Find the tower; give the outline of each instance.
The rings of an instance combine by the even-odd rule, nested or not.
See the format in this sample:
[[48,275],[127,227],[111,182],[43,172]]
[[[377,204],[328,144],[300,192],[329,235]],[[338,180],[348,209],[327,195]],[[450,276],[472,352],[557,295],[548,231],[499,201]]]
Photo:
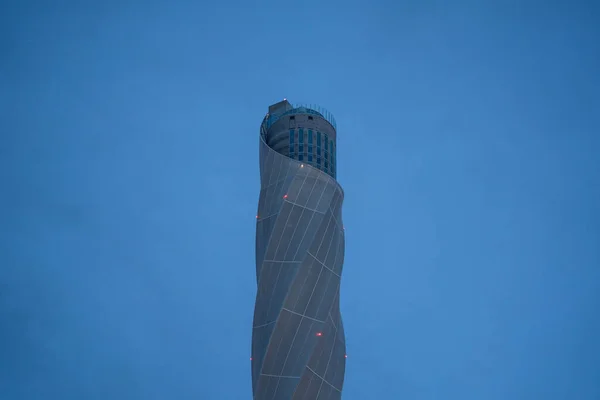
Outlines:
[[336,125],[333,116],[323,109],[315,106],[295,106],[284,100],[271,106],[260,127],[260,176],[261,186],[257,216],[256,241],[256,267],[257,289],[252,337],[252,387],[255,400],[323,399],[340,399],[344,378],[346,355],[345,336],[339,307],[340,287],[345,241],[341,210],[344,194],[337,180]]

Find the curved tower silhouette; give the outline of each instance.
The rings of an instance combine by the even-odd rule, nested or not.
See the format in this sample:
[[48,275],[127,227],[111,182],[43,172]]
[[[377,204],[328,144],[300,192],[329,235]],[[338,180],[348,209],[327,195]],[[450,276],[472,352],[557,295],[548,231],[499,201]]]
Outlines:
[[344,193],[336,178],[336,125],[332,115],[325,110],[314,106],[293,106],[285,100],[271,106],[260,127],[260,172],[261,188],[258,207],[256,239],[256,267],[257,289],[252,337],[252,381],[254,400],[340,399],[344,379],[346,352],[344,331],[339,306],[340,282],[344,257],[344,234],[341,211]]

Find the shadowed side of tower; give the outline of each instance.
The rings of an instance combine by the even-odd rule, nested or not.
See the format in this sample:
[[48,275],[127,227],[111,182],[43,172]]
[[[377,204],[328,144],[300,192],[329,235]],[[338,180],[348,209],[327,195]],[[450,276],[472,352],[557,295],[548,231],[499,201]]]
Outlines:
[[261,124],[260,139],[260,165],[261,187],[257,217],[256,248],[256,264],[257,290],[252,337],[252,379],[254,400],[322,399],[340,399],[345,371],[345,338],[339,307],[340,282],[344,257],[344,234],[341,211],[343,199],[343,190],[336,180],[336,132],[333,117],[324,110],[314,107],[293,106],[285,100],[270,107],[269,112]]

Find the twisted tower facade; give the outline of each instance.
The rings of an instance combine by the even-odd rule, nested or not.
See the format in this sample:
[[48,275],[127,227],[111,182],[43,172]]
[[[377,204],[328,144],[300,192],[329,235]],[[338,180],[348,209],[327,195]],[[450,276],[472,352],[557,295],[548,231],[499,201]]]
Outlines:
[[293,106],[285,100],[271,106],[260,127],[260,170],[261,188],[258,207],[256,239],[256,267],[257,289],[252,338],[252,381],[254,400],[311,400],[340,399],[344,378],[346,355],[345,339],[339,304],[340,286],[345,244],[341,210],[344,193],[336,178],[336,125],[332,115],[319,107]]

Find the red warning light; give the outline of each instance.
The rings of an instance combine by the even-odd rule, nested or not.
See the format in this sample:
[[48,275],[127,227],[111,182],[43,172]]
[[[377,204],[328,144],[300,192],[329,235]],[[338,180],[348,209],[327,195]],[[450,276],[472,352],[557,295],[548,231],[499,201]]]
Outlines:
[[288,195],[286,194],[282,197],[285,199],[287,199]]
[[252,359],[254,358],[250,357],[250,361],[254,360]]
[[347,358],[348,357],[346,353],[344,357]]
[[319,337],[322,336],[322,332],[317,332],[316,335],[317,336]]
[[256,219],[260,218],[258,217],[260,216],[256,215]]

